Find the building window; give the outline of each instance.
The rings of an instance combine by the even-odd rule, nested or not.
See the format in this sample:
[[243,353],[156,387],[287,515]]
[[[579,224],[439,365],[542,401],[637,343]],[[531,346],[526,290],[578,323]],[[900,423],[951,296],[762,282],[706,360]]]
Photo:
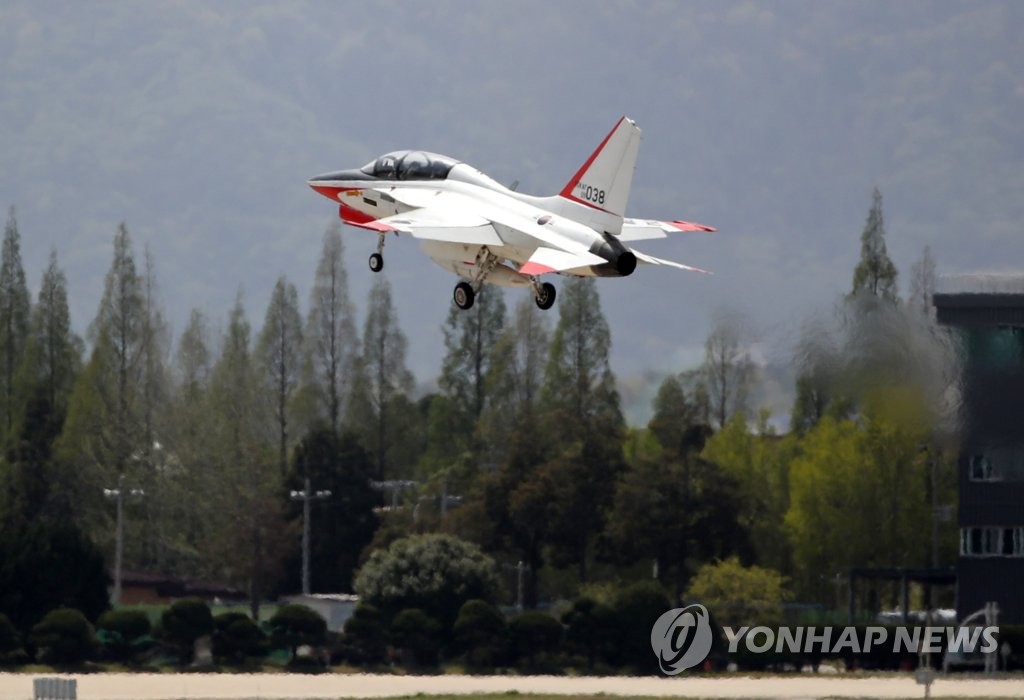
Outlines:
[[981,454],[974,454],[969,457],[969,476],[972,481],[997,481],[1001,479],[999,473],[993,466],[992,461],[987,455]]
[[966,557],[990,557],[994,556],[1013,557],[1024,557],[1024,527],[969,527],[961,529],[960,546],[960,555]]

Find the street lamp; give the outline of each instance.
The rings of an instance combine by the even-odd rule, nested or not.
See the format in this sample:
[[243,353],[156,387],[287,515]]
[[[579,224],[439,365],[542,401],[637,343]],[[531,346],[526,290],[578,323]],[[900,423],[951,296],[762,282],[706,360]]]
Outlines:
[[125,494],[134,497],[141,497],[145,495],[142,489],[133,488],[126,491],[124,487],[124,474],[120,474],[118,478],[118,487],[114,489],[103,489],[104,497],[116,500],[116,522],[114,588],[112,596],[112,604],[117,606],[120,602],[122,589],[123,543],[123,506]]
[[292,501],[303,501],[303,528],[302,551],[302,595],[310,595],[310,505],[312,501],[328,499],[333,493],[329,490],[319,490],[312,492],[310,480],[307,476],[304,483],[304,489],[300,491],[291,490],[290,495]]

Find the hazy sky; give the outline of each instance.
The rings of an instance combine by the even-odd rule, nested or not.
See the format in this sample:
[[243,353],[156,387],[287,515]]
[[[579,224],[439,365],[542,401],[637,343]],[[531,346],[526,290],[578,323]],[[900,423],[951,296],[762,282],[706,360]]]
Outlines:
[[[848,287],[873,186],[883,192],[890,250],[906,281],[911,263],[930,244],[942,271],[1024,269],[1024,4],[1012,2],[502,2],[376,2],[5,2],[0,12],[0,203],[16,205],[29,281],[35,290],[49,251],[55,247],[69,278],[75,325],[83,330],[95,314],[117,224],[126,221],[139,250],[148,243],[155,257],[164,305],[176,331],[196,305],[221,324],[240,287],[256,329],[276,278],[284,273],[307,299],[323,232],[336,212],[303,184],[314,173],[362,164],[383,151],[412,147],[450,154],[530,193],[556,192],[623,113],[645,130],[628,214],[664,218],[681,217],[716,225],[720,232],[637,245],[646,252],[712,269],[714,277],[644,267],[628,279],[600,280],[598,289],[613,332],[613,362],[628,403],[645,404],[653,378],[695,365],[715,312],[744,312],[759,332],[763,355],[780,361],[806,314],[829,307]],[[440,331],[455,280],[428,261],[410,239],[389,243],[386,273],[395,287],[399,316],[410,339],[410,366],[423,384],[436,377],[443,349]],[[351,293],[362,311],[371,280],[364,260],[376,243],[371,232],[345,229]]]

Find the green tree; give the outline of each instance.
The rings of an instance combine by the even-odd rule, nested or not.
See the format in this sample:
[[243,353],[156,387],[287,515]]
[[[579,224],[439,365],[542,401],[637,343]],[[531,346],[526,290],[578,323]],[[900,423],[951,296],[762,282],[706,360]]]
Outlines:
[[610,331],[601,309],[593,278],[573,278],[563,286],[559,321],[554,334],[542,392],[546,408],[545,423],[552,435],[553,456],[544,463],[541,479],[548,487],[546,508],[549,544],[554,562],[559,565],[576,564],[581,582],[586,579],[590,546],[603,527],[605,511],[613,496],[608,487],[622,468],[622,444],[624,425],[609,359],[611,343]]
[[[70,484],[75,487],[77,499],[74,507],[82,521],[97,538],[108,537],[114,530],[109,506],[102,497],[101,489],[115,486],[123,475],[130,485],[141,485],[149,475],[151,443],[147,436],[145,391],[147,327],[149,323],[144,300],[145,280],[137,274],[130,236],[122,223],[115,234],[113,259],[105,280],[104,292],[95,318],[88,329],[93,349],[86,367],[78,376],[69,403],[67,419],[57,446],[57,453]],[[125,539],[125,558],[136,565],[141,564],[143,536]]]
[[930,246],[926,245],[923,250],[921,258],[912,265],[908,303],[913,309],[917,310],[925,316],[933,319],[935,315],[935,308],[933,302],[936,284],[936,261],[931,251]]
[[375,550],[356,576],[355,589],[361,599],[393,614],[405,608],[419,608],[439,620],[448,628],[452,625],[461,606],[467,599],[479,599],[493,603],[498,591],[496,562],[474,545],[449,535],[429,534],[411,536],[394,541],[386,550]]
[[213,363],[206,317],[197,309],[192,309],[188,323],[180,336],[172,368],[173,380],[163,435],[166,454],[173,455],[177,468],[166,470],[161,486],[168,511],[167,516],[174,524],[174,528],[165,528],[162,534],[165,548],[174,555],[166,555],[161,568],[166,572],[184,575],[213,577],[221,574],[219,563],[204,555],[210,548],[204,544],[218,538],[216,530],[223,505],[218,496],[195,500],[194,493],[222,494],[228,485],[218,469],[210,469],[210,461],[218,456],[215,441],[218,424],[211,402],[211,382]]
[[656,563],[658,577],[671,583],[677,592],[682,591],[689,577],[699,564],[712,558],[738,553],[746,555],[749,551],[747,531],[737,519],[739,484],[714,463],[692,456],[680,461],[641,460],[626,469],[616,483],[604,533],[604,537],[614,561],[625,564],[643,561]]
[[457,411],[458,421],[464,435],[471,433],[484,410],[490,394],[487,381],[493,359],[491,350],[501,336],[504,327],[505,311],[504,299],[499,289],[492,288],[479,295],[473,309],[464,311],[452,306],[443,329],[446,353],[443,360],[439,386],[444,395],[451,399]]
[[913,389],[894,387],[872,392],[867,398],[858,422],[825,418],[803,438],[800,455],[792,461],[790,469],[790,504],[784,518],[785,530],[793,547],[795,587],[802,598],[837,603],[832,577],[845,575],[853,567],[910,567],[927,565],[929,528],[918,527],[929,519],[927,457],[919,451],[929,432],[931,421],[919,394]]
[[217,535],[208,545],[209,556],[219,563],[220,575],[227,580],[248,587],[254,620],[258,618],[259,602],[280,574],[281,557],[288,543],[281,503],[283,481],[275,463],[273,446],[268,436],[272,434],[274,423],[267,406],[261,400],[257,365],[251,349],[251,329],[240,297],[229,315],[229,323],[221,343],[222,351],[211,373],[210,397],[213,451],[209,458],[216,466],[217,481],[210,495],[214,507],[209,530]]
[[734,413],[745,410],[750,389],[754,379],[755,368],[745,347],[747,333],[744,319],[734,316],[720,316],[705,342],[705,358],[701,369],[703,382],[708,394],[711,416],[717,428],[722,428]]
[[[536,604],[538,575],[543,565],[543,552],[548,530],[545,509],[549,497],[537,476],[538,469],[547,458],[549,437],[544,430],[542,393],[545,368],[549,354],[551,330],[547,315],[538,311],[531,299],[524,299],[516,306],[514,323],[504,331],[494,346],[488,380],[491,399],[481,420],[481,433],[484,437],[485,461],[497,467],[483,482],[480,509],[482,515],[481,539],[496,549],[510,553],[525,564],[524,601],[529,608]],[[471,513],[471,505],[459,510]]]
[[94,620],[109,606],[108,587],[110,583],[102,553],[84,536],[80,529],[68,523],[55,524],[32,522],[17,528],[6,528],[0,531],[0,613],[5,613],[20,630],[28,630],[49,611],[61,606],[73,607],[82,611],[89,619]]
[[290,404],[298,387],[302,365],[302,324],[295,287],[282,276],[275,285],[267,310],[257,349],[261,368],[271,393],[274,416],[277,426],[278,454],[278,464],[282,478],[286,475],[288,461]]
[[400,442],[400,412],[402,399],[413,390],[413,378],[406,366],[407,339],[400,329],[392,300],[390,284],[382,276],[378,276],[370,293],[368,310],[363,333],[363,353],[357,365],[353,404],[351,411],[351,424],[359,430],[374,460],[376,478],[381,479],[393,473],[400,466],[391,458]]
[[[326,501],[315,503],[311,509],[311,559],[312,587],[313,591],[334,592],[351,590],[353,574],[358,566],[361,553],[372,538],[377,526],[377,518],[373,511],[381,496],[370,485],[369,475],[372,469],[368,455],[351,432],[339,437],[328,427],[316,427],[305,436],[295,449],[293,471],[287,486],[289,490],[301,490],[307,477],[313,490],[329,490],[332,494]],[[299,562],[294,557],[287,569],[291,574],[288,585],[292,589],[298,589]],[[300,503],[291,503],[290,515],[296,522],[295,531],[301,529],[302,508]]]
[[687,599],[700,602],[712,611],[718,623],[732,627],[782,624],[782,604],[792,598],[787,588],[785,578],[776,570],[754,566],[744,567],[736,556],[715,562],[702,565],[691,582],[687,594]]
[[15,662],[24,655],[21,636],[7,615],[0,613],[0,665]]
[[42,280],[37,303],[32,310],[26,347],[16,380],[18,401],[8,449],[7,496],[6,518],[11,521],[59,517],[71,512],[75,499],[75,481],[60,469],[61,465],[54,457],[54,446],[64,426],[73,385],[81,366],[82,342],[71,330],[65,276],[57,264],[56,252],[52,252]]
[[81,367],[83,348],[82,340],[72,331],[68,303],[66,275],[58,266],[56,251],[51,251],[48,264],[43,274],[37,301],[31,313],[27,346],[19,376],[24,389],[23,394],[31,393],[36,386],[42,386],[48,404],[61,416],[65,416],[76,377]]
[[554,333],[544,379],[543,398],[548,410],[550,423],[559,426],[559,439],[565,441],[603,439],[613,441],[620,440],[624,426],[615,381],[609,362],[611,343],[610,330],[602,312],[594,278],[581,277],[570,279],[563,287],[559,320]]
[[781,438],[773,434],[767,425],[767,415],[762,415],[756,430],[751,430],[744,414],[738,413],[717,433],[709,439],[702,454],[704,458],[719,466],[736,486],[734,498],[737,508],[735,515],[738,524],[748,533],[757,563],[785,572],[790,571],[792,565],[790,548],[784,535],[783,520],[789,505],[789,465],[800,454],[800,444],[796,436]]
[[698,402],[699,398],[695,396],[693,402],[687,399],[682,384],[676,376],[668,376],[661,384],[653,403],[653,415],[648,425],[648,429],[654,436],[669,459],[680,459],[701,450],[710,431]]
[[897,282],[898,271],[888,255],[886,249],[884,220],[882,208],[882,195],[876,186],[872,194],[872,204],[861,237],[861,258],[853,272],[852,295],[864,292],[889,302],[898,301]]
[[345,406],[352,392],[351,377],[359,346],[355,325],[353,306],[349,298],[340,225],[336,222],[325,232],[321,255],[317,268],[310,301],[310,308],[306,329],[306,338],[312,361],[313,381],[328,424],[333,430],[340,431]]
[[0,367],[2,387],[0,411],[0,426],[5,431],[12,430],[16,409],[16,398],[15,383],[16,373],[21,363],[29,331],[30,299],[20,254],[20,237],[13,207],[9,211],[0,254]]

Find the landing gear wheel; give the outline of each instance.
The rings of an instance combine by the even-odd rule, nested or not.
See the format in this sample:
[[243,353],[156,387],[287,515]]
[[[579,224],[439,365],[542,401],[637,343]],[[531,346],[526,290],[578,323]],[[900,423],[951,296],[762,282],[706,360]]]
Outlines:
[[371,271],[375,272],[379,272],[383,269],[384,263],[382,255],[379,253],[372,253],[369,258],[369,267]]
[[456,306],[463,310],[467,310],[473,306],[475,299],[475,293],[471,285],[466,282],[460,282],[455,287],[453,296]]
[[540,309],[545,310],[550,309],[554,304],[556,296],[556,288],[550,283],[545,282],[541,285],[540,290],[535,299],[536,304]]

